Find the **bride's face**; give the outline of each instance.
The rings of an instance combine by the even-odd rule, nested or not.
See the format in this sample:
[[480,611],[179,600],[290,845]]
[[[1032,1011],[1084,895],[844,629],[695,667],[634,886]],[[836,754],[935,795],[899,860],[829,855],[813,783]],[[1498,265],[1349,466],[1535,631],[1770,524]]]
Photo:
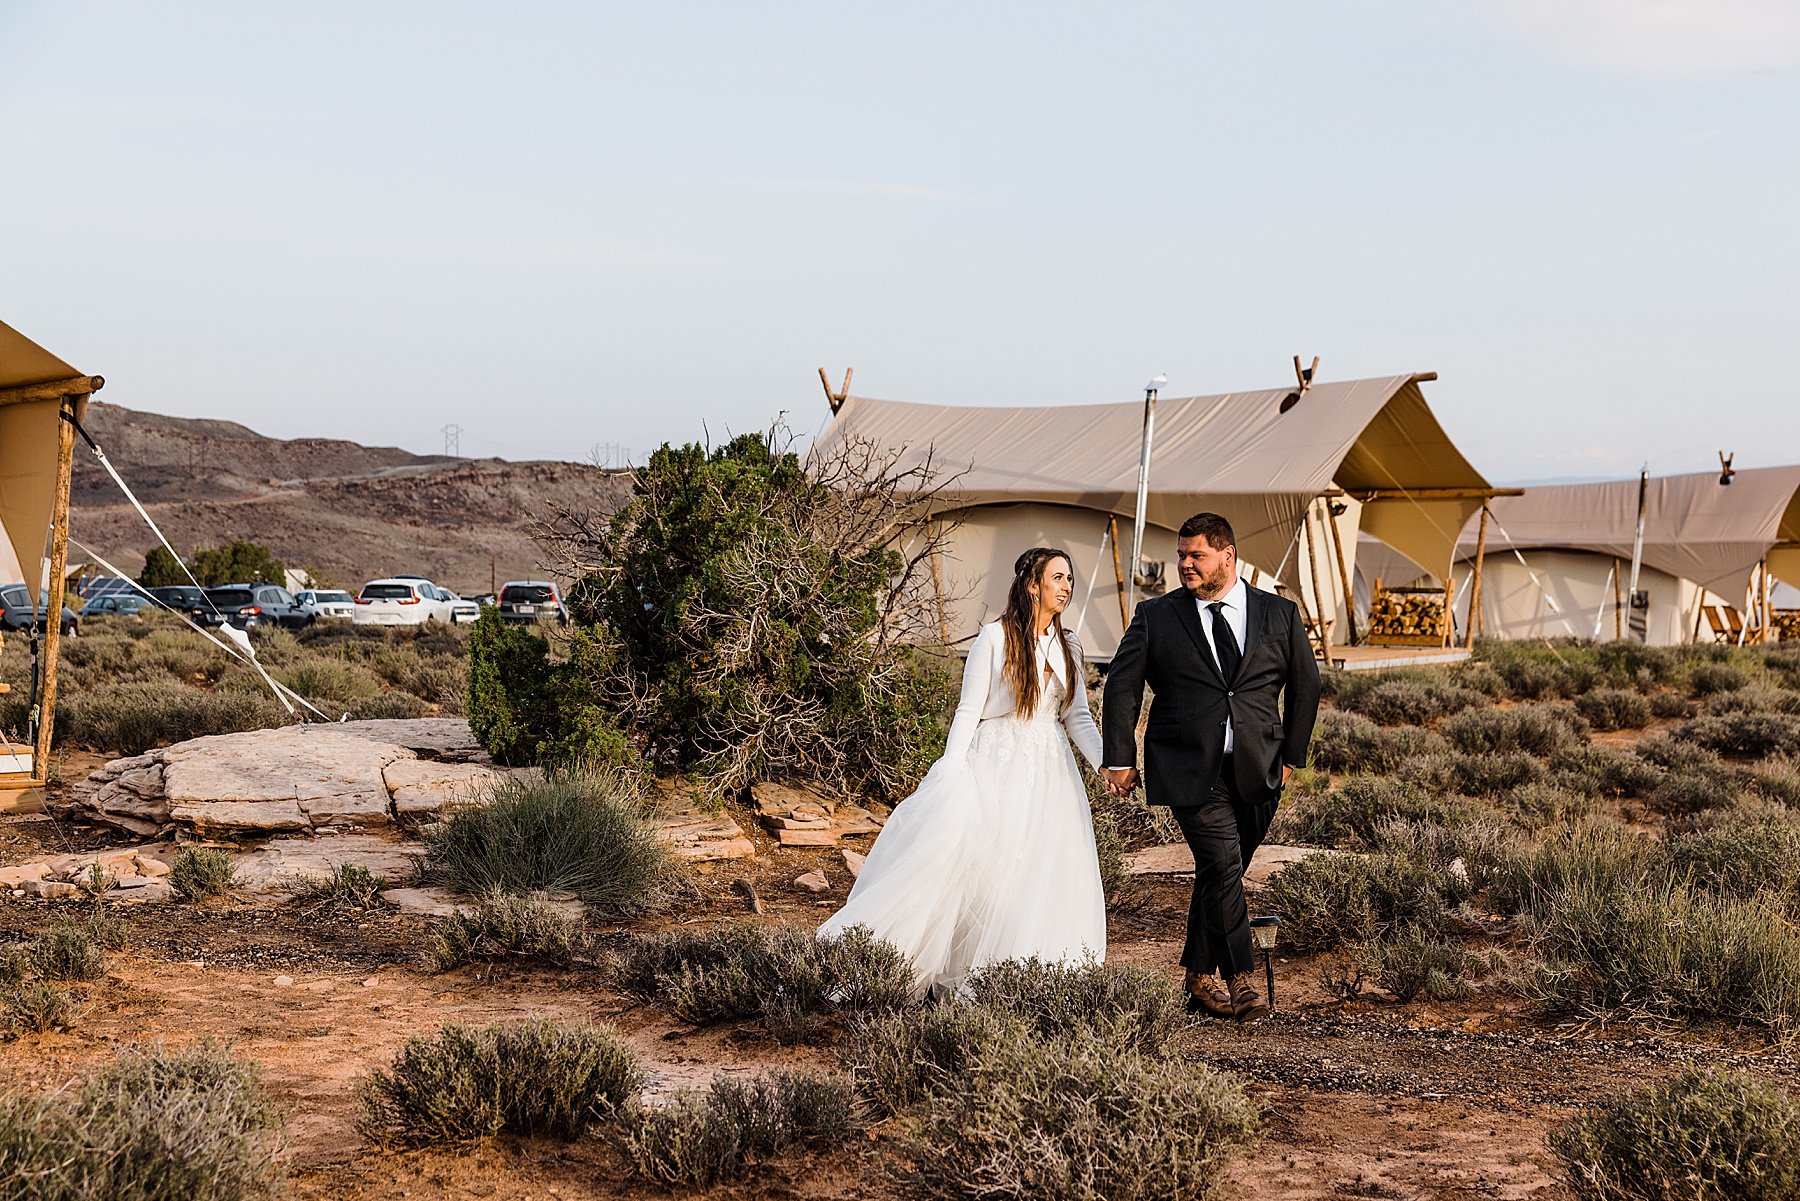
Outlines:
[[1074,585],[1072,567],[1067,559],[1057,557],[1047,561],[1043,568],[1038,581],[1029,587],[1037,608],[1044,616],[1057,615],[1065,611],[1071,599]]

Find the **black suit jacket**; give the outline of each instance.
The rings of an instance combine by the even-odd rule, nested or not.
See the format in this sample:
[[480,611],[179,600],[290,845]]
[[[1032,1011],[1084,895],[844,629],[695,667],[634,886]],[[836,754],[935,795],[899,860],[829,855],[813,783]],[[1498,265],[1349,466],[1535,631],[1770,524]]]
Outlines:
[[1234,729],[1233,766],[1238,795],[1247,804],[1267,803],[1280,797],[1282,765],[1304,766],[1320,699],[1320,674],[1296,604],[1291,601],[1246,585],[1246,630],[1242,661],[1232,681],[1223,680],[1202,626],[1195,597],[1182,588],[1140,603],[1110,665],[1104,689],[1103,731],[1105,767],[1137,766],[1135,734],[1146,682],[1154,694],[1147,721],[1143,782],[1150,805],[1195,806],[1206,800],[1218,779],[1224,754],[1225,723],[1229,717]]

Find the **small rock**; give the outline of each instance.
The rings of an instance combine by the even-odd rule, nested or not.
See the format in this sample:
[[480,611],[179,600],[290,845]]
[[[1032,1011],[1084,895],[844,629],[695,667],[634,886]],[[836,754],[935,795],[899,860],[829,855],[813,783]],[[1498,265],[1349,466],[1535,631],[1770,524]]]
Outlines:
[[839,834],[833,829],[782,829],[777,832],[778,842],[784,846],[836,846],[839,840]]
[[128,890],[115,889],[106,894],[108,900],[129,904],[150,903],[158,903],[170,900],[175,895],[172,886],[163,880],[144,880]]
[[362,986],[366,988],[370,987],[374,987],[378,985],[380,981],[378,976],[372,976],[362,980]]
[[273,984],[278,987],[285,987],[293,985],[295,981],[293,977],[285,975],[274,977]]
[[0,887],[17,888],[29,882],[43,879],[49,872],[48,865],[41,863],[34,863],[24,865],[0,868]]
[[160,860],[146,856],[138,855],[135,860],[137,873],[145,877],[156,878],[167,876],[171,870],[170,865]]
[[822,893],[830,890],[829,879],[820,871],[810,871],[795,879],[794,884],[798,887],[814,893]]
[[76,896],[78,889],[74,883],[44,880],[29,880],[24,882],[24,891],[29,895],[46,899],[58,899]]
[[840,853],[853,878],[858,878],[866,860],[865,855],[846,848],[840,848]]

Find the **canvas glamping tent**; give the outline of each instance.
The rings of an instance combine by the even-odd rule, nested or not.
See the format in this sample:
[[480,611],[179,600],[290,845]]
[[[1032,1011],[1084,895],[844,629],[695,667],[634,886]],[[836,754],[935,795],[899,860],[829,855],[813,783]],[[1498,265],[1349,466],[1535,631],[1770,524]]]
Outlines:
[[[1716,618],[1729,638],[1749,625],[1751,639],[1767,628],[1773,580],[1800,581],[1800,465],[1734,471],[1727,486],[1718,471],[1651,478],[1646,482],[1640,588],[1649,601],[1642,611],[1645,641],[1662,646],[1712,637]],[[1623,638],[1630,632],[1629,577],[1637,521],[1638,479],[1539,488],[1493,502],[1479,629],[1498,638],[1550,637]],[[1464,529],[1458,552],[1465,560],[1475,552],[1476,529]]]
[[[1462,525],[1494,491],[1446,436],[1419,387],[1436,375],[1419,374],[1158,401],[1146,515],[1145,558],[1170,561],[1178,525],[1196,511],[1215,510],[1231,518],[1242,558],[1265,575],[1277,575],[1308,610],[1343,631],[1358,526],[1447,574]],[[1130,590],[1126,562],[1136,498],[1143,407],[1136,403],[1041,407],[954,407],[833,396],[835,414],[815,445],[824,452],[852,438],[901,452],[902,465],[918,465],[929,453],[945,474],[961,473],[942,512],[962,520],[940,567],[949,640],[964,641],[1001,610],[1015,554],[1031,545],[1060,545],[1072,551],[1080,584],[1068,621],[1079,628],[1089,658],[1108,660],[1124,630]]]
[[[89,395],[104,385],[102,377],[85,375],[8,326],[0,322],[0,536],[7,552],[7,564],[40,605],[47,590],[49,619],[44,623],[37,661],[41,666],[35,686],[37,710],[45,715],[54,711],[57,654],[60,640],[60,589],[46,589],[46,580],[63,580],[67,559],[68,511],[74,428],[64,414],[79,420]],[[42,785],[50,745],[52,722],[42,719],[31,732],[31,751],[0,746],[0,807],[30,803]]]

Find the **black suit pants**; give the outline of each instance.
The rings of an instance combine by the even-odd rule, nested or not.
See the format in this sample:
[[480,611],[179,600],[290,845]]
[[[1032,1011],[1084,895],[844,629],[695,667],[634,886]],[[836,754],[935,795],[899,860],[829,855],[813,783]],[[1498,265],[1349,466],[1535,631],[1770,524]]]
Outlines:
[[1226,977],[1253,970],[1255,964],[1242,876],[1273,820],[1277,801],[1250,806],[1240,801],[1232,773],[1231,756],[1227,756],[1220,778],[1209,797],[1199,805],[1170,807],[1195,858],[1195,879],[1181,964],[1187,969],[1204,974],[1219,971]]

